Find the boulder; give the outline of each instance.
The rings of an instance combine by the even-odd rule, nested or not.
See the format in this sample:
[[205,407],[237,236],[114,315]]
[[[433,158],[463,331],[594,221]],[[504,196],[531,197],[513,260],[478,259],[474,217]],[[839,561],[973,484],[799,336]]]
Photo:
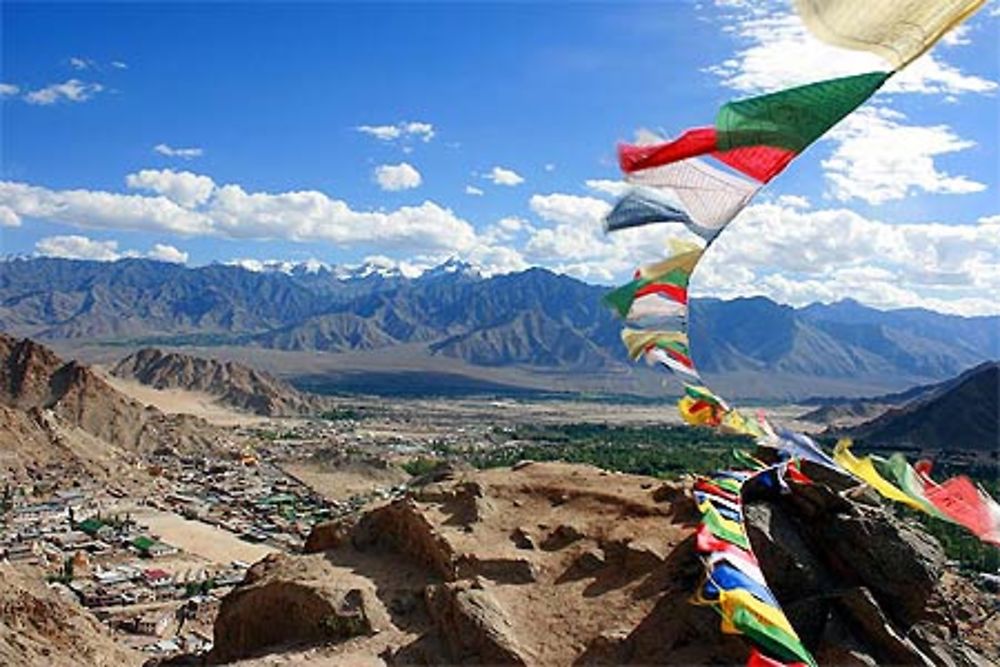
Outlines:
[[447,659],[456,664],[505,665],[527,665],[533,662],[526,650],[516,639],[511,620],[483,582],[479,581],[454,582],[428,587],[426,594],[427,606],[446,651]]
[[371,635],[390,626],[389,616],[376,595],[373,583],[362,577],[349,575],[335,569],[321,556],[293,558],[285,556],[271,556],[252,567],[243,584],[223,599],[214,627],[215,639],[210,662],[222,663],[252,656],[278,646],[289,646],[340,641],[360,635]]

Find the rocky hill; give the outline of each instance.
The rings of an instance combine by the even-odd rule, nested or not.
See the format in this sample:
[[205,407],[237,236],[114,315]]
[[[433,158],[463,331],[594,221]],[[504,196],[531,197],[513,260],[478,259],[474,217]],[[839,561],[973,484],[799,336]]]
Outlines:
[[891,407],[877,417],[848,430],[860,442],[880,447],[912,449],[928,452],[976,451],[995,455],[1000,446],[1000,362],[989,362],[981,365],[957,379],[926,391],[899,407]]
[[[414,278],[373,266],[345,272],[337,267],[277,267],[267,272],[220,265],[191,268],[140,259],[100,262],[37,258],[11,260],[0,263],[0,330],[45,340],[167,346],[185,344],[263,347],[276,350],[338,353],[405,349],[421,358],[422,371],[440,370],[444,359],[451,371],[481,377],[483,369],[510,367],[530,369],[538,376],[560,377],[559,387],[594,390],[582,381],[600,374],[621,378],[651,375],[654,371],[629,365],[619,340],[620,325],[600,300],[607,289],[539,268],[485,278],[466,265],[452,261]],[[811,395],[869,395],[945,379],[983,361],[1000,358],[1000,317],[965,318],[916,309],[878,311],[850,301],[795,309],[760,297],[730,301],[707,299],[693,301],[691,341],[695,362],[715,387],[730,397],[804,398]],[[659,377],[646,382],[610,381],[608,391],[659,391]]]
[[804,420],[826,425],[835,429],[846,429],[874,419],[892,408],[929,400],[945,393],[971,376],[997,362],[984,362],[942,382],[915,386],[904,391],[863,398],[831,397],[814,398],[803,402],[806,404],[819,406],[800,417]]
[[0,563],[0,664],[27,667],[69,667],[79,665],[98,667],[122,667],[143,664],[144,656],[116,644],[106,629],[89,613],[84,611],[74,600],[63,597],[55,591],[50,589],[35,576],[27,574],[5,563]]
[[[739,638],[720,633],[717,613],[688,601],[704,571],[693,550],[692,530],[698,516],[688,485],[606,472],[586,465],[523,463],[514,468],[472,472],[438,471],[401,499],[373,509],[361,517],[316,527],[302,556],[273,556],[253,566],[245,581],[224,599],[215,626],[214,663],[243,659],[245,664],[432,664],[557,665],[584,664],[731,664],[745,661],[747,648]],[[946,569],[940,545],[914,525],[897,520],[869,494],[850,493],[845,497],[818,487],[797,486],[782,500],[749,503],[750,537],[768,580],[803,640],[823,664],[852,665],[898,664],[984,665],[1000,659],[1000,621],[988,596]]]
[[138,460],[138,455],[164,448],[177,451],[204,452],[216,450],[216,430],[200,420],[182,415],[167,415],[130,399],[116,391],[89,367],[74,361],[63,361],[52,350],[29,339],[16,339],[0,333],[0,453],[6,471],[18,477],[27,473],[45,479],[44,468],[53,467],[103,477],[116,473]]
[[314,414],[322,409],[324,402],[320,397],[302,393],[290,385],[268,374],[235,362],[201,358],[174,352],[165,352],[152,348],[144,348],[124,358],[113,367],[111,373],[118,377],[134,380],[157,389],[178,389],[206,393],[216,398],[220,404],[259,415],[276,417]]

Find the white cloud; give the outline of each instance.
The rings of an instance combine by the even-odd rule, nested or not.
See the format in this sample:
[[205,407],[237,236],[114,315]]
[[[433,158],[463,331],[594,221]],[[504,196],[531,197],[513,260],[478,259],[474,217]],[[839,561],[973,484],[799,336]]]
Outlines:
[[465,194],[473,196],[480,196],[484,195],[484,191],[477,187],[470,185],[466,185],[464,190]]
[[564,224],[577,225],[585,227],[599,226],[604,217],[611,209],[610,205],[604,200],[591,197],[572,195],[561,193],[553,193],[546,195],[535,194],[530,198],[529,205],[533,212],[545,221]]
[[115,60],[117,61],[111,61],[111,66],[116,69],[128,69],[128,66],[126,62]]
[[934,157],[967,149],[975,145],[973,141],[961,139],[947,126],[916,126],[904,124],[906,117],[901,113],[881,107],[865,107],[850,115],[829,133],[828,138],[837,144],[829,158],[822,161],[831,196],[843,202],[856,198],[875,204],[901,199],[914,191],[942,194],[964,194],[982,191],[987,186],[960,175],[949,175],[936,167]]
[[968,24],[962,24],[943,35],[941,43],[948,46],[962,46],[971,44],[969,37],[970,28]]
[[154,146],[154,152],[170,157],[178,157],[186,160],[202,156],[204,152],[202,148],[198,147],[176,148],[164,143],[161,143]]
[[940,60],[929,52],[915,61],[886,83],[884,90],[889,93],[945,94],[953,98],[963,93],[989,94],[995,92],[998,87],[997,82],[977,76],[963,73],[956,67]]
[[[421,261],[414,262],[403,260],[397,260],[384,255],[371,255],[365,257],[363,261],[363,266],[367,265],[371,273],[377,273],[390,274],[396,272],[407,278],[416,278],[431,266]],[[356,270],[362,267],[348,267]]]
[[[224,262],[225,265],[232,266],[237,266],[252,272],[278,272],[287,274],[291,274],[299,263],[291,260],[267,259],[262,260],[254,258],[236,258]],[[306,260],[305,264],[309,265],[310,262],[314,262],[317,269],[321,266],[328,266],[316,260]]]
[[153,247],[147,254],[149,258],[165,262],[185,264],[188,260],[189,254],[173,246],[156,243]]
[[[813,209],[805,198],[785,197],[774,203],[755,204],[745,209],[706,254],[692,282],[694,293],[729,298],[762,294],[779,301],[799,305],[817,301],[833,301],[850,297],[881,308],[917,306],[966,315],[1000,313],[1000,303],[993,295],[1000,292],[1000,223],[1000,216],[986,216],[976,224],[897,224],[867,218],[847,209]],[[664,257],[670,239],[695,240],[681,225],[652,225],[608,235],[603,232],[602,219],[611,205],[597,198],[558,193],[532,196],[529,207],[547,225],[536,228],[529,226],[523,252],[528,262],[545,265],[583,279],[610,282],[624,281],[635,267]]]
[[341,245],[369,245],[385,250],[392,247],[405,248],[409,252],[463,252],[472,250],[479,242],[473,227],[450,210],[430,201],[389,211],[355,211],[345,202],[313,190],[296,190],[276,193],[247,191],[237,184],[218,185],[206,176],[168,170],[143,170],[126,178],[129,186],[152,190],[153,196],[86,190],[55,190],[18,182],[0,181],[0,206],[8,208],[18,216],[94,229],[139,230],[173,233],[188,236],[200,235],[240,239],[285,239],[298,242],[320,241]]
[[777,203],[782,206],[795,209],[806,209],[810,207],[810,203],[807,197],[797,195],[785,194],[777,197]]
[[0,206],[0,227],[17,227],[21,225],[21,220],[19,215],[12,209],[6,206]]
[[1000,291],[1000,226],[977,224],[893,224],[870,219],[846,209],[805,211],[774,204],[759,204],[748,207],[706,254],[692,281],[692,290],[726,298],[763,294],[782,302],[800,305],[817,301],[833,301],[850,297],[874,306],[885,308],[917,306],[968,315],[1000,312],[1000,302],[991,296]]
[[415,121],[403,121],[393,125],[359,125],[354,129],[361,133],[366,134],[382,141],[394,141],[398,139],[413,138],[419,139],[425,143],[431,141],[435,135],[435,130],[431,123]]
[[117,251],[118,244],[115,240],[103,241],[96,241],[84,236],[76,235],[46,237],[35,243],[36,251],[42,255],[62,258],[107,261],[119,259],[122,255]]
[[403,130],[405,134],[419,137],[423,142],[429,142],[436,135],[432,124],[423,122],[406,122],[402,124]]
[[374,169],[374,178],[383,191],[397,191],[416,188],[422,184],[422,177],[419,171],[410,164],[404,162],[397,165],[380,165]]
[[101,84],[83,82],[77,79],[70,79],[63,83],[53,84],[27,93],[24,98],[28,103],[38,105],[50,105],[60,101],[77,102],[87,101],[105,88]]
[[[141,257],[142,253],[132,250],[118,251],[118,242],[114,240],[99,241],[80,235],[60,235],[40,239],[34,246],[38,255],[71,259],[105,261],[114,261],[126,257]],[[156,243],[146,255],[148,258],[171,263],[187,263],[188,253],[181,251],[173,246]]]
[[544,165],[544,170],[547,172],[551,172],[555,171],[556,167],[553,163],[548,163]]
[[529,201],[529,206],[538,217],[548,224],[539,228],[527,227],[528,237],[523,250],[528,260],[583,279],[608,282],[625,277],[639,264],[661,258],[665,252],[666,236],[686,238],[690,236],[681,226],[666,226],[654,225],[626,230],[610,235],[603,231],[603,219],[612,207],[605,200],[562,193],[554,193],[546,195],[533,195]]
[[74,190],[55,190],[9,181],[0,181],[0,206],[6,206],[20,216],[61,223],[87,228],[167,231],[182,234],[203,234],[212,232],[212,220],[202,213],[183,208],[166,197],[149,197],[138,195],[127,195],[102,191]]
[[211,178],[186,171],[177,172],[170,169],[156,170],[147,170],[126,175],[126,185],[131,188],[151,191],[161,195],[185,208],[193,208],[207,201],[215,189],[215,184]]
[[402,130],[397,125],[387,125],[379,126],[363,125],[355,128],[357,131],[384,141],[390,141],[399,138],[402,134]]
[[495,245],[488,243],[479,243],[462,255],[481,270],[484,275],[496,275],[525,270],[530,267],[520,251],[506,245]]
[[72,68],[78,70],[85,70],[91,68],[94,64],[94,62],[88,59],[77,57],[72,57],[69,59],[69,63]]
[[[732,57],[707,69],[720,77],[725,85],[736,90],[751,93],[768,92],[821,80],[871,71],[888,71],[888,63],[871,53],[844,49],[829,45],[812,36],[797,16],[781,11],[776,4],[774,11],[763,13],[756,10],[740,11],[726,18],[729,22],[724,30],[734,35],[744,45]],[[885,87],[886,92],[935,94],[990,93],[999,85],[994,81],[962,72],[957,68],[940,60],[936,55],[927,52],[889,81]]]
[[18,94],[20,90],[19,86],[12,84],[4,83],[0,83],[0,98],[13,96]]
[[530,226],[525,219],[514,216],[510,216],[501,219],[497,223],[498,226],[508,232],[517,232],[527,228]]
[[496,185],[509,186],[515,186],[524,183],[524,178],[514,171],[500,166],[496,166],[487,174],[483,177],[491,181]]
[[601,179],[590,179],[585,181],[585,184],[589,189],[616,197],[621,197],[633,187],[624,181],[619,180]]
[[481,235],[482,241],[487,244],[503,243],[507,243],[511,241],[520,233],[526,231],[535,231],[530,223],[523,218],[512,216],[508,216],[499,220],[493,225],[486,228]]

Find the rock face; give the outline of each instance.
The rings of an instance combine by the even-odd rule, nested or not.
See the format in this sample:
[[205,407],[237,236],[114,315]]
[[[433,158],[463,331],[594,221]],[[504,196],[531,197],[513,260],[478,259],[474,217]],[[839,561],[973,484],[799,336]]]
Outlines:
[[30,667],[68,667],[76,665],[91,665],[95,667],[114,667],[143,664],[143,655],[117,645],[104,627],[74,601],[62,597],[39,581],[36,576],[25,575],[12,566],[0,563],[0,664]]
[[258,563],[248,572],[246,584],[224,599],[216,624],[217,639],[213,655],[213,660],[225,662],[277,644],[343,641],[358,636],[369,636],[389,628],[388,614],[376,596],[374,585],[368,579],[335,570],[322,558],[302,558],[293,560],[281,555],[274,555]]
[[[692,528],[699,517],[686,483],[650,484],[648,478],[610,473],[586,466],[533,463],[510,469],[465,472],[413,489],[407,497],[370,510],[362,517],[317,526],[307,545],[310,555],[277,559],[258,566],[246,582],[225,600],[215,631],[217,660],[281,652],[304,664],[377,658],[390,664],[568,665],[573,664],[728,664],[744,662],[748,648],[740,638],[721,634],[716,612],[688,603],[704,571],[693,550]],[[795,486],[787,498],[755,500],[747,505],[751,537],[767,577],[800,635],[822,664],[987,664],[1000,658],[1000,621],[986,595],[946,569],[939,545],[920,530],[891,516],[873,499],[836,493],[820,486]],[[365,622],[332,621],[339,634],[322,630],[325,618],[355,614],[362,608]],[[349,591],[355,602],[344,610]]]
[[215,432],[207,423],[189,416],[167,415],[136,402],[116,391],[88,367],[75,361],[64,362],[50,349],[29,339],[18,340],[0,333],[0,438],[7,446],[4,452],[8,473],[18,476],[28,468],[38,469],[49,464],[74,463],[94,474],[107,474],[135,462],[135,454],[164,447],[190,451],[209,451],[214,448]]
[[322,398],[305,394],[268,374],[238,363],[197,357],[150,348],[145,348],[122,359],[111,371],[115,376],[135,380],[158,389],[181,389],[206,393],[216,397],[220,404],[261,415],[274,417],[302,415],[317,412],[322,409]]

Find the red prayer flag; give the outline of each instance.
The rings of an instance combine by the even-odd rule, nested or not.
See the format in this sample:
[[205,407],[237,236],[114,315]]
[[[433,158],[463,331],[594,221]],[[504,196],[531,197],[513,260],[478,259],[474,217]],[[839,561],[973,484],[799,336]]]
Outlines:
[[747,667],[806,667],[805,663],[799,662],[787,663],[770,657],[760,652],[757,648],[752,646],[751,649],[751,654],[747,662]]

